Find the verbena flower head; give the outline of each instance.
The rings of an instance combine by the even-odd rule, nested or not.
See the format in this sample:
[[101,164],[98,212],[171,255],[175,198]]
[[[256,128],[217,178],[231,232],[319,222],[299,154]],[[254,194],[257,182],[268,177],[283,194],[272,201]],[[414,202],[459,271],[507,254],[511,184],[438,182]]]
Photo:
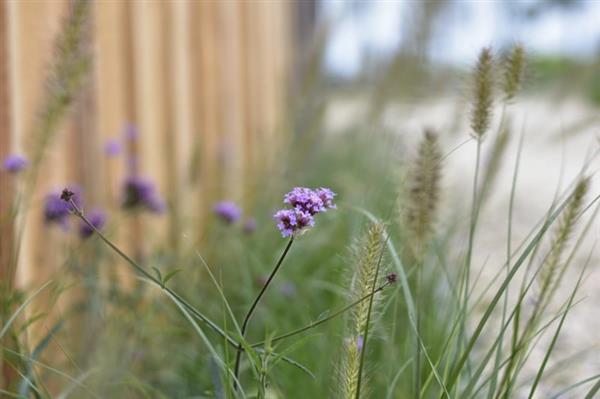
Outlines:
[[146,209],[155,213],[161,213],[165,211],[166,206],[163,200],[156,191],[154,183],[146,178],[132,175],[125,180],[123,187],[123,194],[122,207],[125,209]]
[[82,204],[81,189],[76,185],[62,191],[54,190],[46,195],[44,203],[44,219],[46,223],[56,223],[66,228],[68,217],[72,209],[70,202],[64,200],[62,193],[66,190],[70,193],[69,201],[73,201],[78,208],[81,208]]
[[21,171],[27,167],[29,163],[27,159],[23,156],[15,154],[6,157],[3,162],[3,168],[7,171],[11,173],[17,173]]
[[275,213],[274,218],[277,222],[277,226],[284,238],[300,232],[314,225],[314,215],[336,207],[333,201],[335,194],[329,188],[320,188],[315,190],[303,187],[296,187],[284,196],[284,203],[289,204],[293,209],[282,209]]
[[105,144],[104,150],[106,155],[109,157],[115,157],[119,155],[122,151],[122,146],[119,140],[115,139],[109,139]]
[[[106,212],[100,209],[96,208],[89,212],[86,217],[89,221],[96,229],[100,230],[105,225],[107,217]],[[94,234],[94,230],[87,224],[81,219],[79,229],[79,234],[82,239],[87,238]]]
[[230,201],[221,201],[216,204],[213,209],[214,213],[223,221],[228,224],[232,224],[238,221],[242,213],[240,209],[234,202]]

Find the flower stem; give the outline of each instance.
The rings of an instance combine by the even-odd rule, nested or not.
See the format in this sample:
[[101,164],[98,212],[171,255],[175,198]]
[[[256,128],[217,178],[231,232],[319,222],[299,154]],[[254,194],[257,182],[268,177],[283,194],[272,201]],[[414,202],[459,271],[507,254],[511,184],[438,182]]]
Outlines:
[[[386,282],[378,287],[374,292],[370,293],[355,301],[347,305],[326,317],[317,320],[306,325],[302,327],[277,336],[269,340],[270,344],[301,333],[311,329],[332,319],[340,315],[353,308],[360,303],[386,288],[386,287],[392,283]],[[264,340],[250,345],[252,347],[260,346],[266,343]]]
[[72,199],[68,200],[74,213],[96,233],[106,244],[126,261],[141,275],[159,287],[167,292],[172,296],[198,319],[206,323],[212,330],[225,339],[233,346],[239,346],[239,343],[231,337],[215,323],[201,313],[187,301],[169,288],[162,282],[148,272],[136,262],[122,251],[96,228],[84,215]]
[[[245,340],[245,335],[250,319],[263,296],[274,277],[280,268],[294,240],[294,235],[292,235],[287,245],[268,278],[250,307],[244,318],[241,329],[241,339],[238,345],[234,370],[234,375],[236,380],[238,379],[241,359],[243,349],[241,341]],[[237,389],[237,384],[234,384],[234,389]]]

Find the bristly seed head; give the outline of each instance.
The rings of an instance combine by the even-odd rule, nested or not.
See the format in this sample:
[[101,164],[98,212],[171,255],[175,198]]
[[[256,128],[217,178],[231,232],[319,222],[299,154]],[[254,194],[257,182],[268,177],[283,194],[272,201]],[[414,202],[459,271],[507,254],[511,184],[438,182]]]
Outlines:
[[427,130],[419,146],[418,156],[410,171],[406,203],[400,204],[402,216],[401,223],[408,233],[408,239],[414,250],[419,251],[421,246],[426,242],[433,229],[438,206],[440,187],[442,158],[438,143],[437,135],[433,131]]
[[522,83],[525,67],[525,51],[523,45],[519,43],[515,45],[511,52],[509,54],[505,62],[504,71],[504,77],[503,88],[505,96],[505,101],[508,102],[513,99],[517,92],[520,88]]
[[493,60],[492,53],[490,48],[483,48],[480,53],[474,73],[473,107],[471,117],[471,126],[474,136],[479,140],[483,138],[490,125],[492,117],[493,95],[493,83],[492,68]]

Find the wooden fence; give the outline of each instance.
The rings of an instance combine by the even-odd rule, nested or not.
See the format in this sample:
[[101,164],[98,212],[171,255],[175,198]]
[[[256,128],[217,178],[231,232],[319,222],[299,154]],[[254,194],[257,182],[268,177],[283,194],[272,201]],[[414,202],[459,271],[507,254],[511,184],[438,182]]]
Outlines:
[[[109,158],[103,153],[106,140],[122,138],[128,123],[136,126],[140,136],[127,150],[137,161],[141,174],[153,177],[169,205],[170,215],[152,220],[146,218],[130,222],[120,238],[130,249],[139,250],[147,243],[146,226],[152,226],[154,240],[170,238],[177,247],[183,219],[193,217],[197,220],[184,224],[200,230],[204,214],[212,202],[220,198],[242,199],[247,186],[247,171],[260,167],[266,158],[265,147],[278,145],[292,46],[292,3],[285,0],[234,1],[186,0],[161,1],[157,0],[97,0],[92,5],[92,28],[88,43],[93,53],[93,65],[84,89],[47,150],[26,217],[7,226],[6,219],[0,227],[0,263],[5,281],[15,241],[21,243],[16,279],[19,285],[29,287],[39,285],[53,273],[61,260],[51,255],[69,239],[58,229],[49,229],[43,222],[42,200],[48,191],[76,181],[85,190],[87,203],[109,208],[118,202],[120,182],[127,169],[127,157]],[[11,153],[28,153],[40,103],[44,95],[44,80],[52,60],[54,40],[73,4],[68,0],[0,0],[0,159]],[[18,181],[5,172],[0,172],[0,214],[8,214]],[[24,236],[16,238],[21,226]]]

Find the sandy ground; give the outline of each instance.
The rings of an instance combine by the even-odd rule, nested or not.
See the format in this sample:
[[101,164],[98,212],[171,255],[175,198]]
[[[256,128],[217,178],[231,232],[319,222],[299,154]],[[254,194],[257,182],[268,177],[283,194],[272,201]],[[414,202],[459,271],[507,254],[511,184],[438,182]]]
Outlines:
[[[566,98],[558,101],[541,98],[523,98],[505,110],[511,127],[512,137],[504,159],[503,167],[489,201],[483,210],[474,253],[474,273],[483,268],[481,280],[476,286],[486,286],[506,258],[508,201],[520,134],[524,132],[524,141],[515,197],[512,243],[515,247],[546,213],[558,189],[565,190],[581,172],[583,166],[593,153],[600,150],[600,110],[578,99]],[[577,359],[545,381],[537,397],[542,398],[550,397],[559,387],[600,373],[600,256],[597,248],[592,254],[589,270],[577,298],[581,300],[568,317],[551,363],[582,350],[586,350],[586,356]],[[468,107],[460,99],[447,97],[415,104],[397,104],[389,107],[383,118],[384,128],[398,133],[408,148],[417,145],[424,127],[432,127],[438,131],[444,148],[452,149],[469,138],[468,119]],[[449,155],[444,168],[445,212],[467,211],[470,202],[470,193],[474,170],[476,147],[475,142],[468,142]],[[327,122],[331,132],[341,132],[364,115],[364,99],[336,101],[329,109]],[[600,222],[595,222],[564,282],[565,289],[558,306],[575,282],[584,263],[600,235]],[[495,122],[482,148],[482,162],[485,163],[493,143],[502,111],[499,105],[495,112]],[[533,370],[543,359],[543,351],[534,351],[528,370]],[[599,185],[595,176],[587,198],[588,202],[600,193]],[[600,166],[600,161],[597,157],[588,163],[587,175],[594,174]],[[574,391],[565,398],[577,398],[585,396],[579,391]]]

